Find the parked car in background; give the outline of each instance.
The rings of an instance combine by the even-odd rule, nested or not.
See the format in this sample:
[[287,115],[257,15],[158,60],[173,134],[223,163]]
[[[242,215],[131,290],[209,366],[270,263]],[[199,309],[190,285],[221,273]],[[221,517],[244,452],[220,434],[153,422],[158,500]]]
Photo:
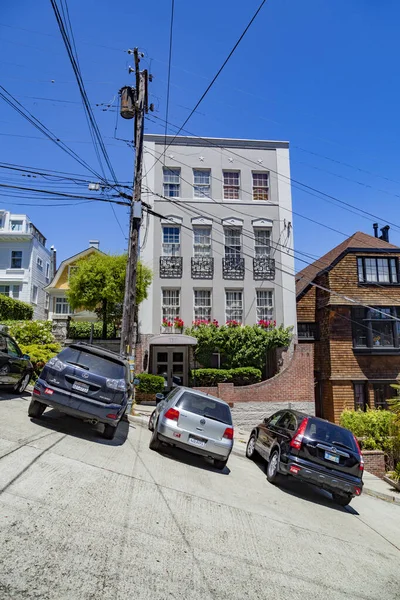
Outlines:
[[99,423],[104,424],[104,438],[113,439],[117,430],[118,425],[126,410],[128,401],[132,393],[132,386],[130,380],[130,370],[128,361],[120,355],[89,344],[77,343],[65,348],[45,365],[34,387],[32,398],[28,411],[30,417],[39,418],[47,407],[57,409],[61,412],[94,424]]
[[0,386],[10,388],[15,392],[19,394],[24,392],[32,376],[34,369],[29,356],[23,354],[15,340],[7,334],[0,332]]
[[151,450],[159,450],[162,443],[177,447],[192,453],[213,459],[215,467],[220,470],[224,469],[232,450],[234,433],[230,408],[228,404],[218,398],[184,387],[175,387],[166,398],[161,394],[157,394],[158,404],[149,421],[149,429],[153,432],[149,445]]
[[258,455],[267,462],[267,477],[270,482],[277,483],[280,475],[288,475],[331,492],[335,502],[343,506],[347,505],[353,497],[361,494],[363,485],[362,481],[364,462],[357,440],[349,430],[324,420],[293,410],[282,410],[265,419],[251,433],[246,450],[247,458],[254,459]]

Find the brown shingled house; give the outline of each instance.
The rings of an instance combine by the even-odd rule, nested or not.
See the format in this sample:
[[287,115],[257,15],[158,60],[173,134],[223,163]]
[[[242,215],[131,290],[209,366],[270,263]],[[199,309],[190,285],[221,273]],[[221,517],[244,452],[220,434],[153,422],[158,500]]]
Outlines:
[[[356,233],[296,275],[297,316],[299,341],[314,341],[315,389],[316,414],[337,423],[344,408],[386,407],[388,399],[395,394],[390,384],[396,382],[400,376],[400,320],[400,263],[400,248],[389,243],[388,235],[389,227],[381,228],[382,236],[378,238],[378,226],[374,223],[375,237],[361,232]],[[351,299],[356,299],[361,305],[354,304]]]

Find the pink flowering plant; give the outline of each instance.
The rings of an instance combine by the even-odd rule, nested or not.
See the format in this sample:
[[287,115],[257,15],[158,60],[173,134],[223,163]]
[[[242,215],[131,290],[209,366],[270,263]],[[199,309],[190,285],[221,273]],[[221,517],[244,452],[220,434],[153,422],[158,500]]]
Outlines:
[[276,321],[262,319],[258,321],[258,325],[264,329],[269,329],[275,327],[276,327]]
[[172,327],[173,324],[172,321],[168,320],[167,318],[163,318],[162,325],[163,329],[164,328]]
[[175,317],[174,320],[174,325],[175,329],[178,329],[183,330],[184,326],[184,322],[181,318],[177,317]]

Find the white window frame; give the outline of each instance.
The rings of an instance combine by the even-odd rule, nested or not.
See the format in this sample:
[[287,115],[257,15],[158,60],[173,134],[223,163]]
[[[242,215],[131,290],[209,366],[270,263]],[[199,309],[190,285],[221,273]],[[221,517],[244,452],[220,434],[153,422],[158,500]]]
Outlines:
[[256,290],[256,304],[257,322],[264,320],[274,320],[274,294],[273,290],[264,289]]
[[45,310],[48,311],[49,311],[50,301],[50,295],[47,293],[45,293]]
[[32,304],[38,305],[38,286],[34,285],[32,287]]
[[161,291],[161,296],[162,320],[165,319],[169,321],[173,322],[176,317],[180,317],[180,302],[181,292],[180,288],[163,288]]
[[[11,251],[11,269],[22,269],[23,253],[21,250],[15,250]],[[20,259],[21,263],[20,266],[13,266],[13,261],[19,259]],[[15,257],[14,255],[18,253],[21,256]]]
[[37,259],[37,268],[41,271],[43,271],[43,262],[42,258],[38,256]]
[[[253,201],[259,202],[260,201],[269,201],[269,172],[263,171],[253,171],[252,174],[252,189]],[[266,185],[260,185],[254,178],[261,175],[266,177]],[[263,195],[265,197],[256,197],[259,195]]]
[[[172,223],[170,224],[164,224],[162,227],[162,256],[181,256],[181,229],[179,225]],[[176,229],[178,233],[178,237],[176,239],[176,233],[171,231]],[[164,241],[167,240],[173,240],[178,239],[178,241]],[[167,230],[171,230],[169,233]],[[172,237],[165,237],[170,236]]]
[[180,198],[180,179],[181,169],[178,167],[163,167],[163,193],[165,197],[172,198]]
[[46,276],[46,281],[49,282],[50,278],[50,263],[46,262],[46,271],[45,278]]
[[[10,231],[14,231],[21,232],[23,231],[23,225],[24,221],[19,219],[12,219],[14,220],[10,220]],[[17,229],[13,226],[18,225]]]
[[[54,314],[59,315],[68,315],[72,314],[72,312],[69,304],[67,300],[68,299],[63,296],[59,297],[55,297],[54,300]],[[60,308],[60,310],[57,310],[58,305]]]
[[[239,201],[241,196],[240,192],[241,174],[240,170],[223,170],[223,199],[226,200]],[[232,181],[229,181],[229,177],[235,175],[233,174],[238,174],[237,183],[232,183]]]
[[208,225],[199,226],[195,225],[193,228],[193,257],[212,257],[212,227]]
[[193,290],[194,320],[201,320],[212,321],[212,290],[210,289],[199,288]]
[[211,198],[211,169],[193,168],[193,198]]
[[0,294],[5,295],[11,297],[11,285],[9,284],[0,284],[0,288],[4,288],[4,291],[2,292],[0,292]]
[[[224,254],[225,258],[238,258],[242,257],[242,228],[233,226],[224,226]],[[233,243],[231,242],[239,241],[239,243]]]
[[[255,257],[270,257],[271,253],[271,241],[272,233],[271,228],[260,228],[256,227],[254,230],[254,253]],[[260,240],[256,238],[258,238],[258,234],[266,234],[267,243],[260,243]]]
[[243,289],[225,289],[225,316],[226,322],[233,320],[243,323],[244,310],[243,301]]

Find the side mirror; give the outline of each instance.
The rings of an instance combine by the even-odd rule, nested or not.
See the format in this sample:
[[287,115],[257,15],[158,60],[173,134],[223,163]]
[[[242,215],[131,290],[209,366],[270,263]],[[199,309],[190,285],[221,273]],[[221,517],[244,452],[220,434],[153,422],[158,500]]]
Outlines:
[[26,354],[24,354],[23,357],[24,359],[29,360],[30,360],[30,355]]
[[156,404],[157,404],[164,400],[165,397],[164,394],[160,393],[157,393],[156,396]]
[[263,423],[266,425],[269,423],[270,419],[270,417],[266,417],[263,419]]

